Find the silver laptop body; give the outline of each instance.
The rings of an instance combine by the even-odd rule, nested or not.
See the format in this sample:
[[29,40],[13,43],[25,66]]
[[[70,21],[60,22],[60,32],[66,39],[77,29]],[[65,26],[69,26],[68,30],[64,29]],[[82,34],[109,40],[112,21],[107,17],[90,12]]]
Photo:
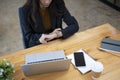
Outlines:
[[65,60],[52,61],[48,62],[37,63],[31,64],[25,64],[21,66],[22,69],[25,75],[28,76],[42,73],[45,73],[57,71],[65,70],[69,69],[70,63],[70,59],[67,59]]
[[[26,60],[29,62],[26,62],[26,64],[21,65],[21,68],[25,75],[28,76],[35,75],[36,74],[45,73],[57,71],[65,70],[69,69],[70,63],[71,63],[70,59],[66,59],[65,54],[64,56],[64,51],[59,50],[61,51],[47,52],[41,54],[40,52],[39,56],[38,54],[36,54],[35,55],[34,57],[34,54],[33,53],[31,57],[31,54],[26,56]],[[37,60],[36,61],[31,59],[33,59],[34,58]],[[40,58],[41,56],[45,58],[43,58],[39,59]],[[38,59],[36,59],[36,55]],[[49,55],[50,53],[50,57]],[[29,60],[31,61],[28,61]]]

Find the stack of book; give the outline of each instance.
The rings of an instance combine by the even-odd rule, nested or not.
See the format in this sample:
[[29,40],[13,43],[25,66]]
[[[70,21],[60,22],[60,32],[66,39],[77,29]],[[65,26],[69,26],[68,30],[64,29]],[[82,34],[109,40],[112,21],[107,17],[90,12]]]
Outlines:
[[103,38],[101,42],[101,44],[100,49],[105,51],[112,52],[120,53],[120,41],[111,39],[109,38]]

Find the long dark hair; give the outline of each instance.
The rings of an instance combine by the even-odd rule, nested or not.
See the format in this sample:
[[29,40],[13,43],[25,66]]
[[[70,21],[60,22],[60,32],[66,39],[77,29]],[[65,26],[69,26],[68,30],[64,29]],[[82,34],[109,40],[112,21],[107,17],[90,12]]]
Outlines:
[[[32,7],[31,11],[32,11],[30,15],[32,19],[35,24],[36,27],[37,25],[36,14],[39,13],[40,6],[39,2],[40,4],[40,0],[27,0],[27,1],[24,6],[31,6]],[[55,15],[53,16],[58,15],[63,15],[66,9],[65,5],[63,0],[52,0],[52,1],[49,7],[50,9],[51,7],[54,8],[56,7],[51,5],[54,4],[55,4],[57,8],[58,9],[52,9],[52,11],[51,12]],[[58,11],[55,11],[56,10]]]
[[[30,12],[29,17],[31,17],[31,18],[33,21],[35,25],[36,27],[37,25],[37,21],[35,16],[37,15],[35,14],[39,12],[40,5],[39,7],[39,1],[41,0],[27,0],[24,6],[30,6],[32,8],[30,9],[31,13]],[[28,22],[30,19],[30,18],[28,18]]]

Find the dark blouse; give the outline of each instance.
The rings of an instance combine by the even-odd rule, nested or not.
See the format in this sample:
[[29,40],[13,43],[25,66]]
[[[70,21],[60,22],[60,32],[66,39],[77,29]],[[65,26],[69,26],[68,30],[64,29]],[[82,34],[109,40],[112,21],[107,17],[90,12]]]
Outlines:
[[[38,22],[37,28],[35,25],[31,17],[32,11],[32,7],[30,6],[24,6],[22,7],[23,21],[23,25],[24,25],[23,29],[25,33],[26,38],[28,42],[28,47],[30,47],[40,44],[39,39],[40,38],[42,34],[50,33],[51,32],[55,29],[57,28],[61,28],[63,30],[61,30],[63,35],[62,37],[63,39],[67,38],[72,35],[76,32],[78,31],[79,27],[77,22],[75,18],[72,16],[71,15],[64,5],[64,1],[62,0],[53,0],[49,8],[50,14],[51,25],[51,29],[50,31],[46,31],[44,25],[42,21],[42,19],[39,13],[37,15],[36,13],[37,24]],[[62,19],[67,25],[67,26],[64,30],[62,27]]]
[[49,32],[51,30],[51,26],[50,15],[48,8],[44,9],[46,10],[42,10],[38,11],[40,12],[40,14],[43,24],[44,27],[46,32]]

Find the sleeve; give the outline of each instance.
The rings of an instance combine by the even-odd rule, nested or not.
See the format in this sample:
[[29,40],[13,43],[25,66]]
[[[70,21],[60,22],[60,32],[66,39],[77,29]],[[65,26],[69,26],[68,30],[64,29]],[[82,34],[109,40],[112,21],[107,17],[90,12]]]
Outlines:
[[40,44],[39,39],[40,38],[42,34],[35,33],[32,29],[27,19],[28,19],[27,15],[28,17],[28,13],[26,9],[25,12],[23,9],[22,11],[22,16],[21,16],[23,20],[22,19],[23,30],[25,34],[25,36],[28,42],[28,47],[30,47]]
[[66,28],[62,30],[63,38],[66,38],[72,35],[79,30],[79,27],[77,22],[75,18],[72,16],[71,15],[67,9],[65,13],[63,16],[63,20],[67,25],[67,27]]
[[63,15],[62,16],[63,20],[67,25],[68,26],[64,29],[62,29],[63,38],[62,36],[63,40],[64,39],[72,35],[79,30],[79,28],[78,24],[76,20],[73,16],[72,17],[69,11],[68,11],[65,5],[64,0],[55,0],[56,2],[57,8],[58,8],[60,12],[59,13],[61,12]]

